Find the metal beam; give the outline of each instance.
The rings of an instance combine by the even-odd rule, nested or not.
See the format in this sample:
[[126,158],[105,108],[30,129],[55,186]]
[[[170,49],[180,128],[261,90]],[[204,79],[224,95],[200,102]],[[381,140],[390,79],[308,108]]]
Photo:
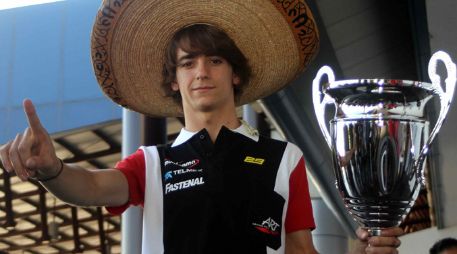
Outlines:
[[3,178],[4,181],[5,205],[6,221],[4,225],[1,226],[5,227],[8,231],[14,228],[16,224],[16,223],[14,219],[14,212],[12,208],[12,193],[11,186],[10,177],[9,173],[5,170],[4,169]]
[[42,231],[41,241],[49,241],[50,239],[48,230],[47,215],[46,196],[46,190],[42,187],[40,187],[39,200],[39,206],[38,206],[40,213],[41,233]]
[[107,254],[106,251],[107,250],[106,245],[107,242],[105,234],[104,223],[104,217],[102,211],[100,207],[97,207],[97,217],[99,232],[100,245],[101,253],[103,254]]
[[[41,247],[44,245],[40,243],[39,243],[24,245],[17,245],[5,239],[0,239],[0,242],[5,242],[3,243],[10,245],[10,243],[12,247],[8,249],[9,251],[24,250],[28,250],[34,248]],[[82,253],[82,251],[94,250],[99,248],[101,247],[93,245],[86,243],[84,245],[84,249],[77,252],[74,250],[70,251],[70,253]],[[73,237],[69,236],[66,236],[59,240],[60,245],[62,242],[73,241]],[[83,238],[89,238],[95,236],[99,235],[98,234],[97,232],[87,233]],[[113,238],[112,241],[113,245],[119,245],[120,243],[119,241],[115,241]],[[110,233],[115,232],[114,228],[113,230],[108,230],[105,232]],[[57,245],[53,244],[48,245],[54,248]]]
[[79,225],[77,209],[75,207],[71,207],[72,226],[73,230],[73,235],[74,247],[73,251],[76,253],[79,253],[83,251],[84,250],[83,246],[84,247],[81,243],[81,241],[79,233]]
[[[121,152],[121,150],[119,147],[115,147],[104,150],[91,153],[85,153],[69,142],[63,138],[59,138],[54,141],[69,151],[74,155],[74,157],[65,159],[64,162],[69,163],[75,163],[83,161],[87,161],[91,164],[91,160]],[[98,165],[93,165],[96,166]]]

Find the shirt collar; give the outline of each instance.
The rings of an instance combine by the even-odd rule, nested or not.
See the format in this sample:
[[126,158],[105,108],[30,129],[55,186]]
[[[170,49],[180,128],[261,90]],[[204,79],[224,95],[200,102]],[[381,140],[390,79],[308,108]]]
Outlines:
[[[258,131],[243,120],[239,120],[241,121],[241,125],[237,128],[232,130],[231,131],[242,134],[243,135],[257,142],[259,138],[259,134]],[[177,146],[187,141],[188,140],[198,132],[192,132],[182,128],[178,136],[175,140],[172,145],[172,147]]]

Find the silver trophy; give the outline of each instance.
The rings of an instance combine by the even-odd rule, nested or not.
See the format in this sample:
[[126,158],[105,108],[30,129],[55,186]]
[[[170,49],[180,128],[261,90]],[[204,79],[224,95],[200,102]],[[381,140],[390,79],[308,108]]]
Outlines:
[[[423,171],[428,151],[446,116],[453,96],[456,82],[456,66],[445,52],[439,51],[431,57],[428,68],[428,72],[432,83],[414,81],[379,79],[357,79],[336,81],[332,69],[327,66],[322,67],[318,72],[313,82],[313,101],[315,112],[319,125],[332,152],[337,187],[348,211],[361,226],[368,229],[371,235],[380,235],[381,229],[399,225],[411,209],[425,180]],[[441,104],[439,116],[432,131],[429,136],[429,124],[424,115],[425,104],[434,96],[438,96]],[[445,82],[445,91],[441,88],[440,76],[436,74],[438,61],[442,61],[446,67],[448,76]],[[327,104],[335,104],[335,116],[330,121],[329,132],[326,125],[325,108]],[[329,82],[321,82],[325,74]]]

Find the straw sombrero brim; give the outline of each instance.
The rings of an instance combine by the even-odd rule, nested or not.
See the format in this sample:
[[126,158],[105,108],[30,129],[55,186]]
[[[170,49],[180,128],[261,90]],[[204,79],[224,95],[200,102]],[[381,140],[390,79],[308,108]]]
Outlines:
[[220,28],[229,35],[247,58],[252,69],[252,77],[236,104],[241,105],[269,95],[285,86],[304,70],[318,50],[318,35],[316,25],[309,9],[303,1],[288,1],[288,6],[275,0],[225,0],[217,1],[211,0],[173,1],[151,0],[130,0],[120,1],[108,0],[103,2],[98,14],[93,28],[91,41],[93,65],[98,82],[105,94],[115,102],[129,109],[151,116],[182,116],[182,108],[171,97],[166,97],[161,87],[165,49],[175,32],[186,26],[197,23],[206,23]]

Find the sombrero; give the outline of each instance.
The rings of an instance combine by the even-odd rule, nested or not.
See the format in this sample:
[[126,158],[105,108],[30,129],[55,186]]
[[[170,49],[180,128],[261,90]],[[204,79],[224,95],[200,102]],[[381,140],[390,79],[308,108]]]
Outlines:
[[91,55],[96,78],[103,92],[116,103],[129,109],[151,116],[182,116],[182,108],[170,97],[166,97],[161,87],[165,50],[174,33],[183,27],[198,23],[210,24],[220,28],[229,35],[247,58],[252,69],[252,77],[236,104],[242,105],[274,93],[296,78],[307,66],[318,51],[319,39],[316,24],[309,8],[303,0],[163,0],[104,0],[99,10],[93,28],[91,40]]

